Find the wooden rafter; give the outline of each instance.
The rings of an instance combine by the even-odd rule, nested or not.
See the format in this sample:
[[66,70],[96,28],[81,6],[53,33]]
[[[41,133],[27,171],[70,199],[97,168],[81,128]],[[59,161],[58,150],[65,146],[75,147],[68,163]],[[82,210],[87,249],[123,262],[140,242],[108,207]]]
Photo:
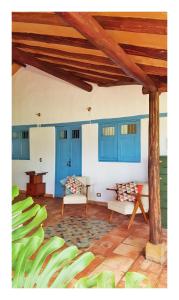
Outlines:
[[[106,65],[107,63],[107,67],[108,67],[112,66],[111,73],[113,69],[114,73],[117,73],[123,75],[125,75],[123,71],[115,66],[114,62],[112,62],[109,58],[90,54],[82,53],[78,53],[65,51],[53,48],[44,47],[40,46],[35,46],[22,43],[18,42],[13,42],[14,46],[31,52],[36,54],[40,54],[44,55],[45,54],[51,57],[61,58],[63,57],[72,58],[76,60],[76,63],[81,62],[84,60],[89,62],[87,63],[91,63],[91,68],[98,68],[102,67],[101,64]],[[166,76],[167,74],[167,68],[158,67],[154,66],[147,65],[137,64],[146,74],[151,74],[155,75]],[[94,64],[97,63],[99,64]]]
[[[131,81],[131,78],[127,78],[120,76],[118,76],[114,78],[110,77],[110,73],[109,76],[105,76],[108,74],[105,74],[97,72],[90,72],[90,70],[81,69],[73,67],[74,66],[59,64],[55,64],[51,62],[47,61],[39,60],[37,60],[43,62],[46,66],[47,67],[51,67],[61,71],[61,70],[65,70],[69,72],[69,70],[71,74],[75,74],[75,76],[80,77],[80,75],[85,76],[89,79],[91,75],[95,75],[94,76],[90,78],[96,79],[96,84],[98,81],[97,79],[102,80],[102,82],[106,80],[109,80],[110,83],[114,82],[118,80],[126,80],[124,79]],[[91,81],[89,80],[88,80],[86,81]],[[134,80],[133,82],[135,83]],[[93,80],[92,82],[94,82]]]
[[79,78],[64,70],[60,70],[51,66],[48,66],[43,62],[34,57],[33,55],[25,52],[14,47],[13,46],[12,52],[13,56],[13,60],[18,61],[22,64],[27,64],[37,68],[45,72],[63,80],[68,82],[89,92],[92,90],[92,86]]
[[[70,37],[59,36],[55,35],[41,34],[34,33],[18,32],[14,32],[13,31],[12,36],[14,40],[18,40],[31,41],[31,40],[36,41],[54,44],[65,45],[73,45],[73,47],[79,47],[89,49],[96,49],[96,47],[87,40],[85,39]],[[118,44],[127,54],[141,56],[157,59],[167,60],[167,51],[164,49],[158,49],[146,47],[142,47],[142,46],[119,43],[121,44]]]
[[[95,15],[94,17],[104,29],[112,30],[116,30],[132,32],[147,33],[154,34],[158,34],[165,35],[166,33],[167,21],[158,19],[144,18],[124,16],[109,16]],[[12,18],[13,22],[20,22],[44,24],[60,26],[69,26],[68,22],[67,22],[62,18],[55,15],[55,13],[42,13],[24,12],[19,13],[13,13]],[[93,15],[93,13],[90,14]]]
[[92,43],[96,48],[101,50],[125,72],[129,76],[135,80],[140,84],[147,88],[152,92],[156,91],[156,87],[153,81],[132,61],[124,51],[108,34],[99,24],[96,20],[87,13],[68,12],[60,13],[66,21],[74,27]]
[[13,60],[13,63],[15,63],[19,65],[20,65],[20,66],[25,68],[26,66],[26,64],[19,62],[21,61]]

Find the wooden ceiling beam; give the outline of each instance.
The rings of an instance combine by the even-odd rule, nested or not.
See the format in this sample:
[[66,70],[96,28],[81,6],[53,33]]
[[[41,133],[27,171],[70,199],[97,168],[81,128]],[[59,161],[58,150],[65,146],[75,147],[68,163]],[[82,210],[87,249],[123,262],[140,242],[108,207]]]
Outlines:
[[50,62],[52,61],[42,60],[37,57],[35,58],[37,58],[41,61],[45,63],[47,66],[51,66],[61,70],[62,69],[70,71],[72,71],[80,73],[84,73],[94,75],[101,77],[107,78],[113,80],[118,80],[124,78],[127,80],[130,80],[131,78],[123,76],[111,74],[109,73],[104,73],[91,70],[87,69],[84,69],[72,66],[72,65]]
[[[117,30],[130,32],[145,33],[154,34],[167,35],[167,21],[165,20],[146,18],[119,16],[104,16],[100,15],[98,16],[93,16],[99,23],[104,29],[111,30]],[[60,12],[58,16],[52,12],[24,12],[17,12],[19,13],[14,12],[12,15],[12,22],[19,22],[39,24],[43,24],[68,27],[70,25],[60,16]]]
[[75,76],[79,77],[90,78],[94,79],[93,83],[94,82],[98,83],[98,78],[99,80],[99,82],[106,82],[106,81],[111,83],[114,82],[121,80],[126,81],[132,81],[132,79],[130,78],[125,77],[121,76],[114,76],[114,77],[110,75],[98,72],[90,72],[90,70],[86,69],[82,69],[78,68],[68,65],[59,64],[55,64],[51,62],[47,61],[43,61],[47,67],[51,67],[56,69],[57,70],[62,70],[70,72],[71,74],[75,74]]
[[97,84],[109,83],[113,83],[116,81],[112,80],[106,78],[102,78],[87,74],[83,73],[80,73],[73,71],[70,73],[72,74],[79,77],[80,79],[90,82]]
[[[33,33],[19,32],[13,32],[12,35],[13,40],[36,41],[55,44],[66,45],[75,47],[79,47],[87,49],[91,49],[96,50],[96,47],[91,43],[88,40],[79,38],[69,37],[50,35]],[[133,45],[121,43],[119,44],[118,44],[127,54],[140,56],[152,58],[156,59],[167,60],[167,50],[163,49],[152,48]]]
[[[34,54],[35,52],[37,55],[40,51],[40,54],[45,54],[43,53],[50,55],[50,54],[58,56],[83,60],[88,60],[89,62],[94,64],[96,62],[101,64],[105,64],[115,66],[114,62],[112,62],[109,58],[90,54],[82,53],[69,52],[57,49],[50,48],[39,46],[30,45],[22,43],[17,42],[13,42],[13,45],[16,47],[28,50],[32,50]],[[167,74],[167,68],[158,67],[154,66],[147,65],[137,64],[146,74],[151,74],[155,75],[166,76]],[[120,75],[125,73],[120,69],[116,67],[115,68],[115,73],[119,71],[120,73],[121,71]]]
[[79,61],[68,59],[59,58],[51,56],[40,54],[33,54],[34,56],[35,57],[46,60],[49,60],[58,64],[62,63],[63,64],[67,64],[83,68],[87,68],[88,70],[90,69],[99,71],[108,72],[110,73],[122,75],[126,77],[126,74],[120,69],[112,66],[102,65],[93,64],[80,61]]
[[[108,73],[97,72],[92,70],[79,68],[69,65],[61,64],[55,64],[56,68],[64,69],[70,71],[74,71],[80,73],[84,73],[94,75],[101,77],[117,80],[123,77],[123,78],[130,79],[129,77],[126,77],[112,74]],[[45,63],[47,62],[46,60]],[[54,65],[53,62],[52,64]]]
[[34,56],[30,54],[18,49],[14,47],[13,46],[12,51],[13,60],[18,61],[22,64],[27,64],[37,68],[45,72],[54,76],[70,83],[84,90],[89,92],[92,91],[92,86],[79,78],[73,75],[69,72],[62,70],[57,69],[51,66],[48,66],[43,62],[33,57]]
[[25,68],[26,66],[27,65],[16,60],[13,60],[13,63],[15,63],[19,65],[20,65],[20,66]]
[[152,92],[156,91],[157,89],[153,81],[143,71],[143,70],[138,67],[128,56],[124,51],[108,34],[100,25],[96,20],[87,13],[66,12],[61,13],[64,18],[70,25],[74,27],[83,35],[93,44],[94,44],[96,48],[102,51],[113,61],[129,76],[135,80],[140,84],[141,84]]
[[98,86],[101,87],[112,87],[117,86],[132,85],[137,85],[139,84],[133,81],[133,82],[118,81],[117,82],[111,83],[99,83]]

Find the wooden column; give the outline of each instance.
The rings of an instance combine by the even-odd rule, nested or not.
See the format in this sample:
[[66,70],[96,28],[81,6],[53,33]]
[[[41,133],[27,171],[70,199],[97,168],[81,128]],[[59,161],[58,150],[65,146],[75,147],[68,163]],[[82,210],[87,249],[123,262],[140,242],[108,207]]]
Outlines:
[[161,243],[161,222],[160,199],[160,186],[159,163],[159,91],[155,92],[150,92],[149,95],[149,159],[148,164],[149,170],[148,168],[149,176],[149,213],[150,235],[150,239],[149,241],[153,244],[157,244]]

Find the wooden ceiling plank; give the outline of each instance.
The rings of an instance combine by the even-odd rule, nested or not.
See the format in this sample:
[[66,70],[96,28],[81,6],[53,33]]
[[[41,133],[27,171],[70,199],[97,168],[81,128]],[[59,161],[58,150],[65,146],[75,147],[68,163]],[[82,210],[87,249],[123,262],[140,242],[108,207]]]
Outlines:
[[53,12],[13,12],[12,15],[12,21],[15,22],[36,23],[34,24],[46,24],[59,26],[69,26],[69,24],[62,19],[64,18],[58,18],[56,14]]
[[131,32],[144,33],[154,34],[165,35],[167,34],[167,21],[165,20],[161,20],[145,18],[145,19],[129,17],[122,17],[102,16],[96,16],[94,17],[104,29],[116,30],[123,31]]
[[54,76],[70,83],[80,88],[89,92],[92,90],[92,86],[77,77],[76,77],[69,72],[62,70],[56,70],[58,69],[51,67],[53,66],[47,66],[41,61],[33,57],[33,55],[27,53],[14,47],[12,49],[13,60],[18,61],[23,64],[27,64],[37,68],[45,72]]
[[[115,30],[126,31],[130,32],[147,33],[167,35],[167,20],[153,19],[149,17],[147,18],[134,17],[124,16],[107,16],[99,15],[94,17],[100,24],[104,29]],[[15,22],[39,24],[62,26],[69,27],[69,25],[64,19],[60,17],[60,13],[58,18],[56,14],[52,12],[51,13],[39,12],[19,12],[12,14],[12,21]]]
[[53,57],[48,55],[38,54],[33,54],[35,58],[36,57],[42,59],[51,61],[56,63],[59,64],[63,63],[64,64],[68,64],[71,66],[75,66],[87,69],[89,70],[90,69],[104,72],[122,75],[126,77],[126,74],[120,69],[112,66],[102,65],[98,65],[90,63],[68,59],[66,59],[58,57]]
[[[58,57],[60,56],[70,58],[77,59],[77,61],[85,60],[89,62],[90,63],[94,63],[105,64],[114,66],[115,64],[108,58],[90,54],[82,53],[78,53],[65,51],[53,48],[45,48],[47,47],[29,45],[22,43],[13,42],[13,45],[16,47],[32,51],[32,53],[34,53],[39,54],[37,53],[43,54],[54,55],[54,57]],[[163,76],[167,75],[167,68],[158,67],[139,64],[138,64],[144,71],[145,73],[150,74],[159,75]],[[121,73],[125,73],[122,71],[121,69]],[[118,68],[115,69],[118,70]]]
[[[40,58],[40,60],[45,62],[49,62],[53,64],[58,68],[62,68],[63,69],[77,71],[75,72],[90,74],[95,75],[100,77],[104,77],[106,78],[118,80],[119,79],[122,77],[124,78],[124,77],[124,76],[114,75],[114,74],[98,72],[88,69],[84,69],[72,66],[73,65],[67,65],[59,63],[60,64],[54,64],[53,62],[45,60],[41,60]],[[125,77],[126,78],[130,78],[129,77]]]
[[[18,40],[19,43],[24,43],[28,45],[40,46],[45,47],[51,49],[57,49],[73,53],[90,54],[102,57],[106,57],[106,55],[99,50],[95,49],[90,49],[77,47],[70,45],[55,44],[47,43],[40,41],[26,40],[28,41]],[[167,68],[167,62],[163,60],[159,59],[155,59],[143,56],[129,55],[133,62],[137,63],[135,64],[149,65],[157,67]],[[17,40],[13,40],[13,42],[17,42]]]
[[140,84],[147,88],[152,92],[156,91],[156,87],[152,80],[131,60],[130,60],[128,56],[124,51],[105,31],[95,20],[95,19],[86,13],[64,12],[62,14],[65,20],[71,24],[74,27],[83,35],[95,45],[95,47],[101,50],[125,72],[129,76],[135,80]]
[[[97,48],[88,41],[89,40],[78,38],[61,36],[44,34],[21,32],[13,32],[12,35],[13,39],[18,40],[28,40],[41,41],[41,42],[57,44],[63,45],[67,45],[75,47],[80,47],[88,49],[95,49]],[[167,50],[165,49],[145,47],[137,45],[133,45],[125,43],[125,44],[121,42],[120,45],[128,54],[132,55],[136,55],[154,58],[158,59],[162,59],[166,60],[167,58]]]
[[88,76],[90,73],[90,76],[93,75],[95,76],[92,76],[100,79],[103,81],[107,79],[111,81],[109,82],[114,82],[118,80],[118,81],[121,80],[121,81],[123,80],[127,82],[128,80],[129,82],[133,81],[133,79],[122,76],[114,75],[114,76],[111,74],[106,74],[93,71],[86,69],[77,68],[70,65],[58,64],[44,60],[40,60],[42,59],[39,60],[45,62],[45,65],[51,67],[51,66],[57,69],[61,70],[61,69],[70,71],[71,74],[71,71],[77,75],[80,76],[80,75],[84,75]]
[[100,16],[123,17],[140,18],[144,18],[144,19],[148,18],[152,19],[167,20],[167,13],[165,12],[152,12],[144,11],[146,12],[140,11],[136,12],[132,11],[127,11],[123,12],[90,12],[90,15],[95,16]]

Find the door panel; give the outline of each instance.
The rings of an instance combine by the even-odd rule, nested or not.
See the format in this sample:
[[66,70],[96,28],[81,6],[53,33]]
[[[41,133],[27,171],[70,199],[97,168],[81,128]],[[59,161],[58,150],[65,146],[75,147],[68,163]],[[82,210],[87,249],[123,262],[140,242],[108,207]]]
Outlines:
[[61,127],[56,129],[56,174],[55,191],[55,195],[58,196],[63,196],[63,188],[60,182],[62,179],[72,175],[81,175],[81,129],[78,125],[78,127],[74,126],[64,126],[66,127]]
[[71,171],[72,175],[80,176],[81,174],[81,132],[80,128],[72,128],[71,131],[71,150]]

